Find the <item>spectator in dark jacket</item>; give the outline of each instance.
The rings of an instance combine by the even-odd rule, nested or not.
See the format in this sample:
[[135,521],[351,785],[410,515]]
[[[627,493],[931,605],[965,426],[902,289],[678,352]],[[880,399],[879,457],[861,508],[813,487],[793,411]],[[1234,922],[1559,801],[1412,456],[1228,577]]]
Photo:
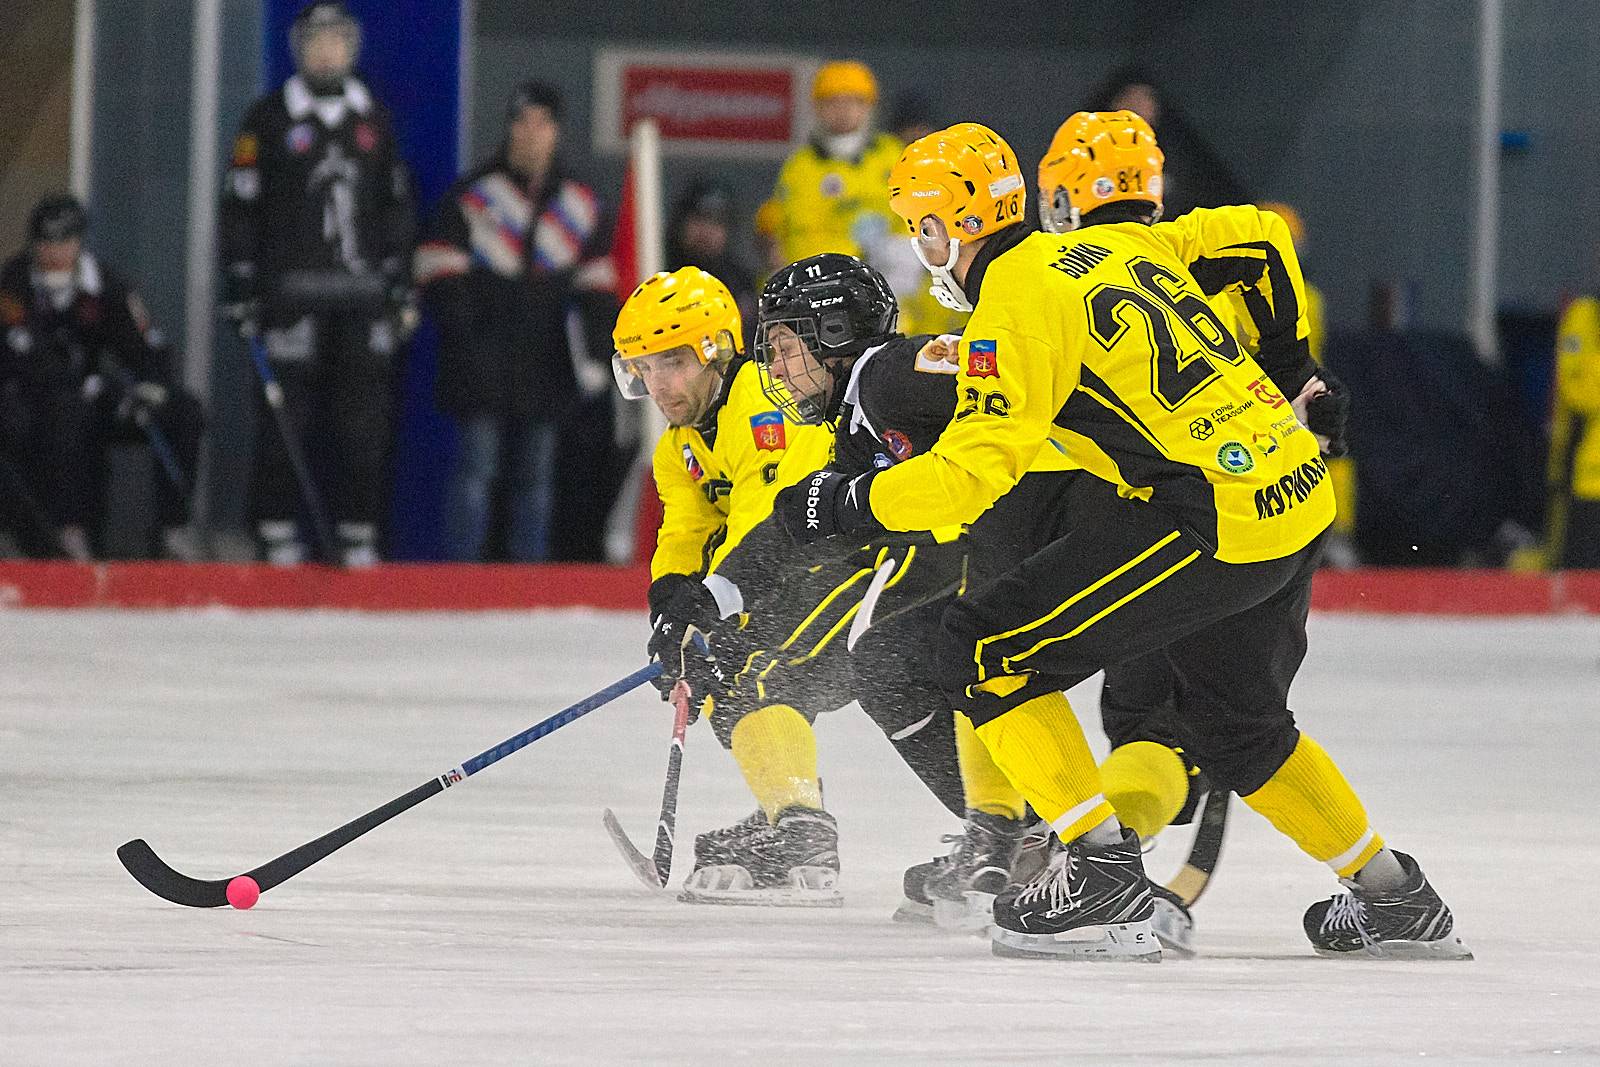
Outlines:
[[1091,99],[1090,111],[1132,110],[1149,122],[1164,153],[1164,218],[1173,219],[1197,207],[1213,207],[1252,202],[1242,183],[1149,72],[1135,65],[1116,69]]
[[[446,521],[447,552],[455,560],[483,559],[497,514],[504,522],[504,555],[512,560],[599,557],[605,513],[597,521],[587,499],[604,495],[611,448],[609,422],[591,409],[610,403],[609,336],[616,312],[615,271],[609,256],[610,226],[592,189],[564,173],[559,157],[561,95],[549,84],[531,80],[517,89],[507,107],[505,141],[494,156],[464,177],[446,195],[415,260],[415,276],[442,335],[437,395],[442,408],[459,422],[461,441],[449,488]],[[597,472],[593,478],[569,478],[587,464]]]
[[72,196],[56,195],[41,200],[30,215],[28,247],[0,267],[0,512],[28,555],[86,558],[98,554],[94,535],[103,511],[107,447],[118,440],[149,441],[156,454],[153,469],[161,532],[151,551],[176,558],[191,558],[197,550],[189,529],[189,493],[202,430],[201,405],[168,376],[163,339],[152,327],[142,301],[126,281],[82,246],[88,218],[81,204]]
[[756,286],[753,272],[730,246],[730,237],[735,225],[732,190],[716,179],[696,178],[676,205],[668,225],[665,250],[668,271],[695,265],[708,272],[726,285],[738,305],[747,333],[753,335],[755,322]]

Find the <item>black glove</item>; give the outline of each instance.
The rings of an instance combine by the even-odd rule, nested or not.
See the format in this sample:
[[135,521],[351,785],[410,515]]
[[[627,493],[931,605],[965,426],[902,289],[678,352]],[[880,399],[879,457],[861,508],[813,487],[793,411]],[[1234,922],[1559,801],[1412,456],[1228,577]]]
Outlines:
[[673,689],[680,678],[687,681],[691,691],[691,709],[697,709],[705,697],[720,695],[726,688],[725,676],[711,649],[711,639],[720,621],[717,605],[710,591],[694,575],[670,574],[654,581],[649,590],[652,631],[648,646],[649,659],[662,665],[663,671],[652,681],[664,700],[669,700]]
[[805,545],[836,535],[875,534],[886,531],[872,513],[869,502],[870,487],[877,470],[853,476],[830,470],[819,470],[777,494],[774,510],[786,532],[798,543]]
[[1315,434],[1327,441],[1322,454],[1329,458],[1336,458],[1346,455],[1348,451],[1347,428],[1350,400],[1348,391],[1342,383],[1325,370],[1319,370],[1317,376],[1328,390],[1310,398],[1307,404],[1307,427]]

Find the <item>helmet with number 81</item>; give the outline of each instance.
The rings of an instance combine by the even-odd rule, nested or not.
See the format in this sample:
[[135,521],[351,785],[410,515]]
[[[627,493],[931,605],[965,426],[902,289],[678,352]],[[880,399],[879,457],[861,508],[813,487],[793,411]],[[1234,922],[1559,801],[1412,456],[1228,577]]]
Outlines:
[[1109,112],[1077,112],[1066,119],[1058,129],[1039,167],[1040,212],[1042,229],[1059,234],[1076,229],[1083,216],[1099,208],[1118,202],[1140,202],[1152,205],[1151,223],[1159,219],[1162,207],[1164,158],[1149,123],[1131,110]]
[[[933,294],[943,306],[959,311],[972,311],[972,306],[951,273],[963,245],[980,240],[1023,220],[1027,190],[1014,153],[1000,134],[978,123],[964,121],[910,143],[889,174],[890,206],[902,218],[922,266],[934,277]],[[931,260],[935,252],[945,255],[943,264]]]
[[660,272],[646,279],[629,296],[620,311],[613,333],[614,346],[613,371],[621,393],[629,399],[652,398],[672,425],[696,425],[717,395],[726,366],[743,350],[741,314],[726,284],[701,268],[689,266],[670,273]]

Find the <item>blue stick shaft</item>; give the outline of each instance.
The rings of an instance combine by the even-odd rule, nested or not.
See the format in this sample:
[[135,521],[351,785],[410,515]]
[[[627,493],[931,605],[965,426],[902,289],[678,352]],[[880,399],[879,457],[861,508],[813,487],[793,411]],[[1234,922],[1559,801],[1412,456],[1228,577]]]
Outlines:
[[661,663],[651,663],[516,735],[466,761],[460,768],[463,777],[469,776],[514,753],[534,742],[658,676],[662,671]]

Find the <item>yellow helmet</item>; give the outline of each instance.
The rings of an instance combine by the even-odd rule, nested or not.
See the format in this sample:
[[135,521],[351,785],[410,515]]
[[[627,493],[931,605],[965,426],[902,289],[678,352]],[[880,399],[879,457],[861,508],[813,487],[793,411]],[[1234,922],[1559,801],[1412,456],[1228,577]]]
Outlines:
[[[964,122],[930,134],[908,145],[889,174],[890,206],[905,224],[919,260],[934,278],[931,294],[945,307],[959,311],[972,311],[972,306],[951,273],[961,244],[986,237],[1023,220],[1027,190],[1014,152],[1000,135],[979,123]],[[948,259],[943,265],[930,263],[918,238],[922,221],[931,216],[942,222],[949,240]]]
[[830,62],[821,67],[815,76],[812,87],[812,99],[817,100],[846,95],[862,97],[870,103],[876,103],[878,96],[876,81],[870,69],[863,63],[851,60]]
[[613,335],[615,350],[613,368],[620,390],[630,400],[648,397],[639,361],[685,349],[703,366],[723,366],[743,349],[742,319],[737,304],[725,284],[700,267],[687,266],[672,272],[659,272],[644,280],[629,296],[619,312]]
[[1146,201],[1155,204],[1157,218],[1162,206],[1164,157],[1149,123],[1131,110],[1111,112],[1077,112],[1066,119],[1058,129],[1038,169],[1042,227],[1049,232],[1066,232],[1076,228],[1082,215],[1116,201]]
[[963,243],[990,235],[998,229],[1022,220],[1026,188],[1013,151],[1000,135],[979,123],[963,122],[928,135],[908,145],[889,173],[890,206],[905,221],[907,234],[916,237],[922,219],[930,215],[941,219],[950,235]]

